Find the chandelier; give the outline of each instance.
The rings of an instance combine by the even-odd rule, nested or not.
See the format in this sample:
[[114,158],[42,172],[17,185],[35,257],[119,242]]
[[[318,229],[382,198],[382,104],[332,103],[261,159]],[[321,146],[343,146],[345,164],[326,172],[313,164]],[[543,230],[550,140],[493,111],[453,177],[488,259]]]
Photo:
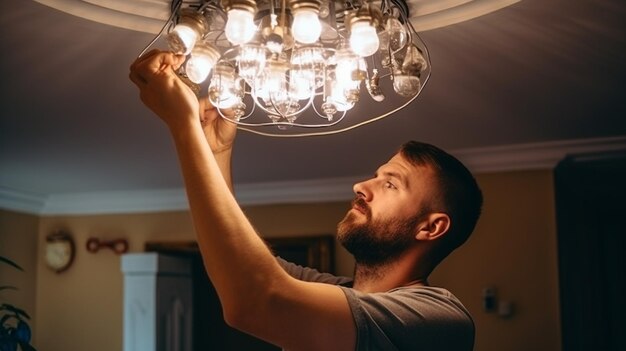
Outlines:
[[[279,136],[306,136],[339,133],[386,117],[409,105],[420,93],[430,76],[430,61],[427,49],[409,20],[408,6],[404,0],[359,1],[270,0],[266,1],[232,0],[203,0],[191,1],[173,0],[171,7],[171,15],[159,33],[141,52],[140,57],[163,36],[170,51],[188,57],[177,73],[198,95],[206,95],[222,117],[237,124],[238,128],[264,135]],[[354,108],[365,99],[372,101],[367,104],[367,110]]]

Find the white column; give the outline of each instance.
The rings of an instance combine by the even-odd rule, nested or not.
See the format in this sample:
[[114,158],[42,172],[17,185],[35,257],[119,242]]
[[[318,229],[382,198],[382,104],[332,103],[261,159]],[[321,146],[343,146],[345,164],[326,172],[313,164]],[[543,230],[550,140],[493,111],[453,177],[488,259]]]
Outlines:
[[134,253],[122,255],[121,265],[124,276],[124,318],[123,351],[192,351],[192,287],[191,264],[189,259],[164,255],[156,253]]

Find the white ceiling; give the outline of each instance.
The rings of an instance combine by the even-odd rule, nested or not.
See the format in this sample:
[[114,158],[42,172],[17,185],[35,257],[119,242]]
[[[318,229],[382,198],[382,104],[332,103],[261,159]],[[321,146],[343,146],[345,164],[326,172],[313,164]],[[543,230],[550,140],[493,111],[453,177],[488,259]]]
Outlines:
[[[241,133],[237,141],[234,165],[235,181],[241,189],[254,191],[254,184],[274,184],[273,192],[281,192],[280,184],[302,185],[317,184],[325,179],[349,179],[369,174],[403,142],[412,139],[433,143],[458,155],[467,157],[495,151],[529,149],[558,145],[626,145],[626,2],[619,0],[525,0],[511,6],[466,22],[423,32],[421,36],[428,46],[432,61],[432,76],[421,96],[408,108],[385,120],[339,135],[299,139],[276,139]],[[171,142],[165,128],[139,101],[137,90],[128,79],[128,67],[143,47],[152,39],[152,35],[105,25],[76,17],[29,0],[0,2],[1,85],[0,148],[0,207],[38,213],[55,213],[44,209],[54,199],[65,199],[68,212],[81,213],[79,203],[67,200],[134,194],[172,194],[181,203],[182,182]]]

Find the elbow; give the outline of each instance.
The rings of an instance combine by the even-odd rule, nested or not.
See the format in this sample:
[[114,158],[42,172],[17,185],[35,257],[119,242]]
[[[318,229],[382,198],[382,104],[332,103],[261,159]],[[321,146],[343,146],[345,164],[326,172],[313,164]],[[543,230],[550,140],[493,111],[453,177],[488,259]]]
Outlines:
[[251,334],[256,335],[267,327],[267,323],[271,320],[274,313],[274,307],[279,299],[280,293],[271,287],[267,290],[261,289],[257,290],[254,296],[249,296],[246,298],[232,300],[228,303],[223,304],[223,310],[224,320],[227,325],[240,331]]
[[246,314],[238,308],[234,308],[224,308],[223,310],[225,323],[230,327],[234,328],[238,330],[243,331],[244,327],[246,324]]
[[267,305],[267,301],[258,295],[254,298],[242,299],[237,299],[222,304],[224,320],[227,325],[238,330],[249,333],[254,330],[255,324],[257,325],[263,316],[261,311],[266,309],[262,307]]
[[259,312],[260,308],[253,306],[240,306],[236,307],[226,308],[223,309],[225,323],[230,327],[242,332],[253,335],[257,335],[262,324],[262,320],[267,320],[267,316],[264,316]]

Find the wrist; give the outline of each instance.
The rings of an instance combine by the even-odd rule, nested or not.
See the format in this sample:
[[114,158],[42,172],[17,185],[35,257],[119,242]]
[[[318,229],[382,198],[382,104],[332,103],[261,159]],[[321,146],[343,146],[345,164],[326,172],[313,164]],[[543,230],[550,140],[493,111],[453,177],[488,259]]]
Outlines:
[[224,155],[232,152],[232,145],[227,145],[220,147],[213,150],[212,151],[214,155]]

